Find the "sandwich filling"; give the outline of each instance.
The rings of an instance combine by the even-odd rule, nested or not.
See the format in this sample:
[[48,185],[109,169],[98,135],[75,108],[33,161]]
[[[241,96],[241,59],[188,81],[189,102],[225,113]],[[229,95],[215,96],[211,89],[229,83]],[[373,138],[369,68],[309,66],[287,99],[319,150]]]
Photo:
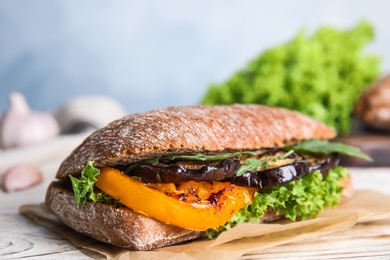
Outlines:
[[254,151],[227,152],[216,154],[174,155],[146,160],[129,165],[117,165],[98,169],[93,166],[93,162],[88,162],[79,179],[70,175],[77,204],[85,204],[88,200],[127,207],[139,213],[156,219],[162,222],[188,229],[205,231],[211,237],[242,222],[257,221],[269,210],[278,215],[282,215],[292,220],[314,217],[323,209],[339,204],[343,189],[343,180],[349,178],[346,168],[338,166],[338,154],[342,153],[367,159],[371,159],[357,149],[349,146],[317,140],[308,140],[297,145],[276,149],[265,149]]

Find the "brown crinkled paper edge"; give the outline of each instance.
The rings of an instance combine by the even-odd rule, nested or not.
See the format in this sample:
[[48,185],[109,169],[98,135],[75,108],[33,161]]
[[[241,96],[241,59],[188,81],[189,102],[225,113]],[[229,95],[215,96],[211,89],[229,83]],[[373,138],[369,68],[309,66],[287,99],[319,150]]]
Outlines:
[[293,222],[284,220],[266,224],[248,223],[242,224],[221,234],[215,240],[202,239],[150,251],[132,251],[106,244],[80,234],[61,223],[50,213],[45,204],[23,205],[20,209],[21,214],[32,219],[40,225],[60,234],[71,241],[75,246],[102,254],[109,259],[161,259],[165,258],[174,259],[237,259],[245,254],[293,242],[314,238],[328,233],[350,229],[357,223],[375,221],[390,218],[390,197],[374,191],[356,191],[354,197],[333,209],[324,211],[317,218],[303,221]]

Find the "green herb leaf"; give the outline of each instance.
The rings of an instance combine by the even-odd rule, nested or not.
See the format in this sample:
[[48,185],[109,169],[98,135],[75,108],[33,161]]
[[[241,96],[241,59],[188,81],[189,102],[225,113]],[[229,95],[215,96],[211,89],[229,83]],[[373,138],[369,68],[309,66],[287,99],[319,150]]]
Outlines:
[[169,156],[158,158],[154,158],[146,161],[149,163],[154,164],[156,164],[162,162],[172,161],[173,160],[183,160],[204,161],[214,161],[223,160],[231,157],[240,156],[244,154],[247,154],[256,155],[256,152],[249,151],[245,151],[243,152],[226,153],[211,155],[207,155],[200,153],[199,153],[195,155],[185,155]]
[[369,161],[373,159],[364,153],[359,149],[355,147],[340,143],[332,142],[322,140],[314,139],[310,139],[312,140],[307,140],[300,143],[294,146],[287,147],[287,149],[293,149],[298,152],[317,154],[327,154],[338,153],[360,158]]
[[260,160],[252,158],[249,158],[245,160],[246,164],[242,165],[239,169],[236,174],[236,176],[240,176],[249,171],[254,171],[258,170],[259,167],[267,168],[269,159],[264,159]]
[[294,150],[290,149],[292,150],[290,150],[284,154],[279,156],[278,159],[284,159],[291,155],[293,152],[294,154]]
[[[256,152],[250,151],[242,151],[244,152],[224,153],[211,155],[207,155],[200,153],[199,153],[195,155],[184,155],[168,156],[160,157],[149,159],[144,161],[144,163],[155,165],[156,164],[163,163],[167,163],[174,160],[179,160],[200,161],[214,161],[223,160],[231,157],[240,156],[244,154],[256,155]],[[129,166],[123,171],[125,174],[129,174],[132,170],[141,164],[143,162],[138,162],[140,163],[135,163]]]
[[97,181],[96,177],[100,174],[100,170],[94,167],[93,166],[93,162],[89,161],[82,171],[80,179],[77,178],[70,175],[70,177],[73,188],[75,199],[76,204],[83,206],[89,200],[96,202],[105,202],[109,204],[119,204],[118,201],[107,194],[103,192],[95,192],[94,189],[95,182]]
[[236,174],[236,176],[240,176],[249,171],[256,171],[260,168],[258,167],[263,167],[264,169],[268,168],[268,162],[272,161],[274,162],[277,160],[286,158],[294,152],[294,150],[289,150],[289,151],[281,155],[274,158],[261,159],[249,158],[245,160],[246,164],[242,165],[239,169]]
[[213,155],[206,155],[199,153],[198,154],[194,156],[184,155],[176,156],[175,159],[193,160],[202,161],[214,161],[223,160],[232,157],[236,156],[240,156],[243,154],[249,154],[256,155],[256,152],[246,151],[244,152],[225,153]]

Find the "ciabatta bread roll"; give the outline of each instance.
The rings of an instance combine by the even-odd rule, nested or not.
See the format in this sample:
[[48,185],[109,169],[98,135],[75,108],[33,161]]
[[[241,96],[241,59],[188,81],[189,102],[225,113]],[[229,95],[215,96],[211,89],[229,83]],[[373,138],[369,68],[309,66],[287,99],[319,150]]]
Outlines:
[[[46,197],[46,203],[55,215],[64,223],[77,231],[107,243],[135,250],[148,250],[206,236],[212,236],[241,222],[250,221],[266,222],[285,217],[295,220],[313,217],[324,207],[334,207],[341,199],[343,186],[350,183],[346,170],[338,166],[337,149],[318,152],[318,144],[332,145],[324,141],[335,137],[337,133],[325,125],[297,112],[284,109],[257,105],[237,105],[172,107],[143,113],[129,115],[115,121],[93,133],[66,158],[59,168],[54,182],[49,186]],[[308,191],[298,199],[292,195],[284,198],[276,196],[277,200],[287,199],[286,203],[266,205],[261,201],[272,193],[286,192],[301,185],[314,185],[317,192]],[[289,209],[303,199],[320,201],[311,212],[307,211],[307,205],[297,205],[301,213],[292,216]],[[284,209],[280,204],[288,204]]]

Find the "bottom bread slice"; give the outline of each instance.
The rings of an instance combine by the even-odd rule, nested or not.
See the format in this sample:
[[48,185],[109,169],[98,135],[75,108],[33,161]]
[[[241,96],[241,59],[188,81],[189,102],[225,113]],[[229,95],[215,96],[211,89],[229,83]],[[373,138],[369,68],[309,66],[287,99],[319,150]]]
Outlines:
[[199,231],[191,230],[169,225],[135,212],[129,208],[116,206],[103,203],[88,202],[83,206],[76,205],[74,196],[72,190],[64,184],[59,182],[52,182],[47,190],[46,199],[46,203],[55,216],[65,224],[78,232],[89,236],[103,242],[134,250],[149,250],[190,240],[203,236],[203,232]]

